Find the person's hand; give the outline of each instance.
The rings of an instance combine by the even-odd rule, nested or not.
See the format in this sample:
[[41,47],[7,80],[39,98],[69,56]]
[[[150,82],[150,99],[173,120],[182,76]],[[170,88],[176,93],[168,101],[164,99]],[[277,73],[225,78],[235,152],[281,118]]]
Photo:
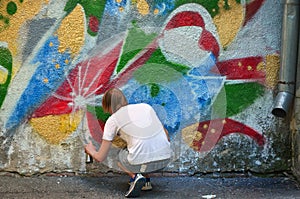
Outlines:
[[93,157],[93,154],[96,153],[96,149],[94,145],[93,145],[91,141],[86,145],[85,146],[85,152]]

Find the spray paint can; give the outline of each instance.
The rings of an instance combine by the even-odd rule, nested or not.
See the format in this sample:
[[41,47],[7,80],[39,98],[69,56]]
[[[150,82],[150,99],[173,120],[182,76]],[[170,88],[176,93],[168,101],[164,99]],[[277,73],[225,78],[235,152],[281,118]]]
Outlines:
[[93,159],[92,156],[91,156],[88,154],[86,154],[86,163],[88,164],[93,163]]

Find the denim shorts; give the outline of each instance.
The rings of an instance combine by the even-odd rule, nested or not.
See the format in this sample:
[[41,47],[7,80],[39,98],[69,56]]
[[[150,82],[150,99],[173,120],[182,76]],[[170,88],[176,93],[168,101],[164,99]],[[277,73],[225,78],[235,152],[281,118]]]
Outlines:
[[124,167],[129,171],[133,172],[134,173],[147,173],[156,172],[161,170],[165,168],[171,161],[171,159],[166,159],[155,161],[150,162],[141,164],[134,165],[129,163],[127,158],[128,156],[128,150],[126,149],[122,149],[119,153],[119,160],[123,167]]

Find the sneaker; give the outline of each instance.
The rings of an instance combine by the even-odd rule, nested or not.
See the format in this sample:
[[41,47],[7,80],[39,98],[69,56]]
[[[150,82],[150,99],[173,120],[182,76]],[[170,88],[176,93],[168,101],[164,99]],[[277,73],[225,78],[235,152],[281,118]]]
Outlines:
[[[147,181],[147,178],[146,181],[144,185],[141,190],[144,191],[148,191],[152,190],[152,185],[150,181]],[[132,185],[134,180],[129,179],[131,180],[127,183],[130,185]]]
[[148,182],[146,182],[142,188],[142,191],[148,191],[152,190],[152,186],[150,181]]
[[129,188],[129,189],[125,195],[125,197],[129,197],[128,198],[132,197],[136,197],[140,196],[140,193],[146,181],[146,179],[143,175],[139,174],[136,174],[135,179],[131,184]]

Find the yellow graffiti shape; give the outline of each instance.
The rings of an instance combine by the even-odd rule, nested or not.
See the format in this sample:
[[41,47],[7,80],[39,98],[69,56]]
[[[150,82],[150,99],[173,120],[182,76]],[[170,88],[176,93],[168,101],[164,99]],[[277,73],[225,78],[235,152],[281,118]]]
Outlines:
[[4,84],[6,82],[8,75],[8,70],[0,65],[0,84]]
[[146,0],[136,0],[132,2],[137,4],[136,5],[138,10],[138,11],[141,15],[145,15],[149,14],[150,7],[149,6],[149,5]]
[[[0,35],[0,41],[5,41],[8,45],[8,47],[13,57],[13,77],[19,68],[21,64],[17,57],[18,54],[21,48],[24,43],[22,42],[18,42],[19,37],[25,37],[22,35],[20,30],[25,23],[29,20],[33,19],[40,11],[44,4],[47,4],[49,0],[38,0],[40,1],[32,0],[21,1],[15,0],[16,1],[8,0],[0,0],[0,12],[2,16],[9,19],[8,25],[2,29],[1,28]],[[8,14],[6,9],[9,2],[14,2],[17,7],[17,12],[12,15]],[[1,22],[0,27],[2,27],[3,20]]]
[[184,141],[188,146],[193,148],[194,146],[194,141],[198,141],[203,138],[201,137],[203,136],[201,132],[198,131],[198,123],[196,123],[187,127],[182,130],[182,137]]
[[224,1],[219,1],[221,2],[219,6],[220,8],[220,13],[213,18],[214,24],[216,25],[222,46],[225,47],[229,45],[233,40],[242,26],[244,19],[244,10],[243,5],[242,5],[234,0],[228,0],[228,4],[230,5],[230,9],[226,10],[224,7]]
[[57,32],[58,39],[60,43],[59,50],[60,53],[64,53],[68,50],[70,51],[73,57],[79,53],[84,43],[85,24],[83,8],[79,5],[77,5],[75,9],[65,18],[63,20]]
[[267,55],[266,58],[266,84],[268,88],[273,89],[277,84],[278,77],[279,73],[280,65],[280,56],[277,54],[273,54],[271,55]]
[[155,14],[153,15],[156,15],[160,12],[159,9],[155,8],[157,9],[154,9],[153,13]]
[[80,122],[82,117],[82,113],[80,112],[76,112],[78,113],[70,114],[65,114],[56,116],[53,115],[47,116],[40,118],[32,118],[30,121],[31,126],[36,130],[39,135],[45,139],[48,143],[53,144],[59,144],[62,140],[66,139],[69,135],[75,131]]

